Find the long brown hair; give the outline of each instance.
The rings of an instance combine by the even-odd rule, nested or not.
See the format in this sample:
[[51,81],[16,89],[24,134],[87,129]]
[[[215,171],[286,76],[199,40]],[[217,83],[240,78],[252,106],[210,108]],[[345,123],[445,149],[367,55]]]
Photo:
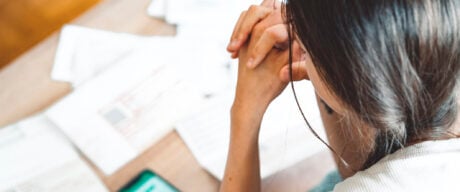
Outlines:
[[[376,134],[371,138],[374,142],[373,148],[362,168],[368,168],[385,156],[414,142],[452,137],[449,130],[457,118],[457,99],[460,64],[460,1],[456,0],[288,0],[285,7],[286,20],[290,30],[298,36],[301,42],[306,48],[320,76],[326,83],[329,89],[339,98],[341,103],[362,121],[374,129]],[[349,131],[356,131],[361,127],[354,127]]]

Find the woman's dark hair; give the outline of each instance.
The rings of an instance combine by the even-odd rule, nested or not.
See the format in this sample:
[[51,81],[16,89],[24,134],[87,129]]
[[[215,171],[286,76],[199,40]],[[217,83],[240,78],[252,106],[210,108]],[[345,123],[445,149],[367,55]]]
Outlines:
[[[457,100],[460,64],[460,0],[288,0],[284,8],[287,23],[307,50],[320,76],[326,83],[329,89],[339,98],[341,103],[363,122],[374,129],[375,133],[372,137],[374,142],[372,150],[361,169],[366,169],[387,155],[412,143],[427,140],[445,139],[451,136],[449,130],[457,118]],[[360,129],[358,126],[351,129]]]

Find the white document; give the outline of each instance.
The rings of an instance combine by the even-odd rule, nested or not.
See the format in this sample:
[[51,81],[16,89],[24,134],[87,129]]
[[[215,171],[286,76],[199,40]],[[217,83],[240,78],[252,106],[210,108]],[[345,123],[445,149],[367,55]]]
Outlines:
[[173,51],[177,48],[167,39],[160,38],[152,40],[150,47],[144,47],[134,51],[129,55],[118,61],[119,63],[80,87],[48,110],[47,114],[65,133],[85,155],[99,167],[105,174],[110,175],[160,139],[173,129],[173,125],[180,119],[195,110],[201,105],[202,96],[180,76],[181,72],[180,66],[175,64],[179,56]]
[[177,47],[174,52],[179,57],[175,62],[181,67],[177,70],[184,76],[190,84],[193,84],[204,95],[213,95],[221,93],[226,90],[230,89],[233,84],[232,79],[233,75],[230,71],[238,65],[233,64],[229,54],[226,52],[225,47],[210,41],[202,37],[192,35],[190,36],[179,36],[175,38],[175,46]]
[[205,95],[214,95],[229,89],[228,85],[228,80],[232,78],[228,76],[231,66],[230,54],[226,50],[227,45],[235,24],[241,12],[249,7],[250,4],[259,4],[261,0],[163,0],[153,0],[147,10],[149,15],[156,17],[164,18],[166,22],[177,25],[177,34],[175,38],[177,42],[177,48],[181,50],[179,53],[185,61],[180,63],[190,63],[183,66],[194,73],[188,73],[187,77],[193,84],[198,85],[199,90]]
[[184,26],[178,28],[178,35],[175,37],[146,37],[129,34],[112,32],[71,25],[67,25],[62,30],[58,47],[51,75],[54,80],[70,82],[75,88],[117,64],[118,61],[130,56],[132,52],[142,49],[149,49],[151,46],[166,47],[158,52],[151,52],[151,54],[168,55],[170,62],[177,64],[182,65],[180,69],[191,84],[195,84],[200,91],[205,95],[215,94],[227,88],[228,82],[228,70],[230,61],[230,56],[225,49],[226,39],[222,42],[223,37],[229,36],[230,30],[225,31],[221,26],[219,33],[204,30],[200,31],[195,28],[198,26]]
[[51,75],[51,78],[58,81],[63,81],[71,83],[75,88],[94,76],[99,74],[114,64],[118,60],[125,57],[138,47],[143,45],[149,37],[143,37],[130,34],[112,32],[72,25],[65,25],[62,29],[59,39],[59,42]]
[[259,4],[260,0],[234,0],[230,1],[226,0],[153,0],[147,10],[149,15],[156,17],[164,18],[168,23],[177,25],[176,41],[178,52],[182,57],[183,60],[178,63],[189,63],[182,66],[192,73],[186,73],[187,78],[192,84],[197,85],[199,90],[205,95],[214,95],[229,89],[229,72],[232,68],[230,54],[226,50],[227,45],[234,26],[241,12],[251,4]]
[[[230,1],[226,0],[152,0],[152,1],[147,10],[147,12],[150,16],[164,18],[168,23],[180,25],[185,24],[190,24],[204,20],[221,20],[225,26],[227,25],[226,20],[230,19],[237,20],[240,12],[246,9],[252,4],[260,4],[261,0],[234,0]],[[216,26],[210,25],[211,28]]]
[[0,130],[0,191],[11,192],[63,192],[61,191],[72,192],[88,191],[101,192],[108,191],[99,179],[79,156],[72,146],[52,123],[45,116],[39,115],[22,121],[14,125],[2,128]]
[[[296,106],[290,87],[288,87],[269,107],[263,119],[259,141],[261,168],[261,175],[263,178],[273,174],[278,171],[293,165],[298,162],[316,153],[325,149],[325,146],[313,136],[303,120]],[[202,166],[218,179],[222,179],[228,150],[230,125],[230,109],[233,99],[231,96],[234,92],[229,92],[226,96],[220,97],[213,102],[208,104],[208,108],[177,125],[177,131],[190,149],[195,157]],[[322,123],[316,101],[315,95],[311,84],[304,82],[300,82],[295,85],[303,109],[312,127],[325,139]]]

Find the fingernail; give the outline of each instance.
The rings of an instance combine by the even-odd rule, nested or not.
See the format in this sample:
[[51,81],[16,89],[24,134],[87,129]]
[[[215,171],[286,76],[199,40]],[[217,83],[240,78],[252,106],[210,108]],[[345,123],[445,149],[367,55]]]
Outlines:
[[239,40],[235,39],[231,41],[230,46],[232,48],[236,48],[234,47],[238,46],[238,41]]
[[233,59],[237,58],[236,53],[231,53],[231,56]]
[[227,51],[231,52],[233,48],[233,41],[232,42],[231,40],[227,46]]

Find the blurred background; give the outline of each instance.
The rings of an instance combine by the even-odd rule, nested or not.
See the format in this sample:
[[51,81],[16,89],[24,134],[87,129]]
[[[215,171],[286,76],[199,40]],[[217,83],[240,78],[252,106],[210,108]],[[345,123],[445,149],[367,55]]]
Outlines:
[[77,1],[73,0],[0,0],[0,69],[7,65],[20,55],[62,27],[64,24],[69,22],[83,13],[93,6],[100,2],[100,0],[81,0]]

